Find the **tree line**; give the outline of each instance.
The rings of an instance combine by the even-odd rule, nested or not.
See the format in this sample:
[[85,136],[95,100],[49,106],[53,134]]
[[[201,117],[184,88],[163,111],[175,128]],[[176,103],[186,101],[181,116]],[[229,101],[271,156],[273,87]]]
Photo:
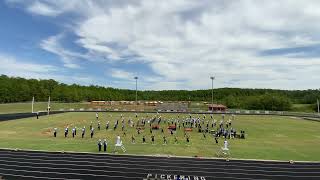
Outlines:
[[[52,101],[67,102],[76,102],[98,100],[104,100],[108,101],[112,100],[116,101],[121,100],[126,100],[135,101],[135,90],[121,89],[91,85],[92,86],[84,86],[76,84],[69,85],[62,83],[60,83],[52,79],[47,80],[27,79],[19,77],[9,77],[5,75],[0,75],[0,103],[25,102],[30,101],[33,96],[35,97],[37,101],[47,101],[49,95]],[[264,89],[223,88],[214,89],[214,103],[219,103],[224,104],[229,108],[253,109],[264,110],[290,110],[293,104],[315,104],[317,99],[320,99],[320,89],[311,90],[286,90]],[[170,90],[152,91],[148,90],[142,91],[138,91],[138,99],[141,100],[178,101],[204,101],[211,102],[211,89],[205,90]]]

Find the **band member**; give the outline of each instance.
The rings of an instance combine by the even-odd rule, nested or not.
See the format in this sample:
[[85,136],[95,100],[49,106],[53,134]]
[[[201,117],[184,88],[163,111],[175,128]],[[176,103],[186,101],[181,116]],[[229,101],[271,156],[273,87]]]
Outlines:
[[99,118],[99,115],[97,111],[96,113],[96,120],[100,119]]
[[121,137],[118,135],[117,134],[116,141],[116,145],[121,145],[122,144]]
[[135,143],[135,139],[133,135],[132,134],[131,140],[133,145]]
[[106,130],[108,130],[109,126],[109,121],[107,121],[106,126]]
[[221,119],[219,124],[221,129],[223,126],[223,120],[222,121]]
[[85,125],[82,129],[82,138],[84,138],[85,132]]
[[92,128],[91,131],[91,138],[93,138],[94,132],[94,128]]
[[77,132],[77,127],[75,126],[74,128],[75,132],[74,130],[75,136]]
[[98,130],[100,130],[100,121],[98,121]]
[[36,115],[37,119],[39,119],[39,112],[37,112]]
[[154,135],[152,135],[151,138],[152,144],[154,144]]
[[145,142],[146,144],[146,140],[144,135],[142,139],[144,144]]
[[107,146],[107,142],[105,138],[103,144],[104,148],[104,152],[106,152]]
[[74,139],[75,133],[75,129],[73,127],[72,132],[72,136]]
[[163,136],[164,145],[165,144],[167,144],[167,141],[166,136]]
[[222,149],[226,150],[230,150],[228,148],[228,143],[226,139],[224,142],[224,148]]
[[175,143],[178,143],[178,140],[176,136],[175,137]]
[[54,128],[54,137],[56,137],[57,133],[57,128]]
[[101,139],[99,139],[98,143],[98,147],[99,153],[101,150],[101,145],[102,147]]
[[67,137],[68,133],[68,127],[66,127],[65,132],[65,137]]

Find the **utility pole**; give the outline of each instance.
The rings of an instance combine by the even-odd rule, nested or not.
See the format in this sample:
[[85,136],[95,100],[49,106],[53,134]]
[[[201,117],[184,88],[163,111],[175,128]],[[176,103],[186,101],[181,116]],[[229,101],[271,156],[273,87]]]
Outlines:
[[210,78],[212,81],[212,89],[211,87],[212,93],[211,106],[211,110],[213,115],[213,81],[215,78],[216,77],[212,76]]
[[136,75],[134,78],[136,81],[136,95],[135,100],[136,110],[137,108],[137,83],[138,77]]

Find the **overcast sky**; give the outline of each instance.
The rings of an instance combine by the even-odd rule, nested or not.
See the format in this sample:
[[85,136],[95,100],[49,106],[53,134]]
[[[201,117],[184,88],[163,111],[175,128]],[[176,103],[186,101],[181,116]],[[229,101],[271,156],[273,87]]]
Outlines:
[[204,89],[211,88],[210,76],[215,76],[214,88],[225,87],[264,88],[283,89],[318,89],[320,81],[320,1],[284,0],[227,0],[162,0],[91,0],[6,0],[0,2],[0,74],[30,78],[44,79],[51,78],[64,83],[76,83],[84,85],[92,84],[120,88],[135,89],[134,76],[139,76],[139,89]]

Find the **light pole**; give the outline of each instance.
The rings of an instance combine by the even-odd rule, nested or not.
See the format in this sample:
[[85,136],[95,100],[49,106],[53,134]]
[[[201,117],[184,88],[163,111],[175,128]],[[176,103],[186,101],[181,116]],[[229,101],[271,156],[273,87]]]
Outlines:
[[211,105],[212,115],[213,113],[213,81],[215,78],[216,77],[212,76],[210,78],[212,81],[212,90],[211,88],[212,92],[212,98]]
[[138,77],[136,75],[134,78],[136,81],[136,92],[135,103],[137,107],[137,83]]

